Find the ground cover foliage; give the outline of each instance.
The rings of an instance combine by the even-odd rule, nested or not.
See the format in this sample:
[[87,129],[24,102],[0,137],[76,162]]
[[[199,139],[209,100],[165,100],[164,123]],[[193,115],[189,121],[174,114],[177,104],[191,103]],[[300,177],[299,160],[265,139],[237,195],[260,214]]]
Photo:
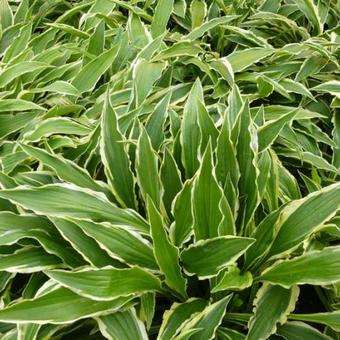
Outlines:
[[77,1],[55,0],[0,1],[1,40],[0,105],[0,327],[1,339],[209,339],[255,340],[264,339],[338,339],[340,330],[340,220],[338,212],[340,201],[339,167],[340,163],[340,26],[340,4],[338,0],[260,0],[256,1],[202,0],[92,0]]

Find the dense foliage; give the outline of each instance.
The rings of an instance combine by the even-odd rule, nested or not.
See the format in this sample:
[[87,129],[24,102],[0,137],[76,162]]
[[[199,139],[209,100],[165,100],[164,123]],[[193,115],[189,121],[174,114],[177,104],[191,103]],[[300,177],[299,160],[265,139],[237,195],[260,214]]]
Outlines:
[[127,339],[258,340],[262,339],[309,340],[339,339],[340,325],[340,186],[339,179],[340,157],[340,0],[334,0],[81,0],[0,0],[0,7],[0,296],[0,339]]

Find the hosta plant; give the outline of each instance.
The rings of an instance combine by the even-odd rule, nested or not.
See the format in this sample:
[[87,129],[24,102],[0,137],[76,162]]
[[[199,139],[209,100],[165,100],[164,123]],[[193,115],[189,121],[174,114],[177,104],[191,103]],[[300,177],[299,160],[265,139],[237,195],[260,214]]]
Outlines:
[[0,0],[0,286],[0,339],[135,339],[184,340],[339,339],[340,327],[340,187],[339,178],[340,156],[340,39],[339,32],[340,4],[338,0],[229,0],[78,0]]

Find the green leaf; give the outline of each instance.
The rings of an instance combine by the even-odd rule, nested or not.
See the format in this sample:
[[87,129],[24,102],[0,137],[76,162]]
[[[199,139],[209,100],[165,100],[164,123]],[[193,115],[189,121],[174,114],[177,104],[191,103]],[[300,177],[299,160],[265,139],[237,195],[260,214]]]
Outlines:
[[[61,266],[61,260],[57,257],[53,255],[47,253],[40,248],[30,247],[20,249],[13,254],[5,255],[0,255],[0,270],[4,270],[10,272],[31,273],[43,270],[48,269],[56,268]],[[0,318],[1,321],[1,315]]]
[[134,268],[122,269],[111,268],[99,269],[93,269],[89,268],[78,271],[45,271],[46,274],[55,281],[68,288],[81,296],[89,298],[95,301],[109,301],[121,297],[153,291],[161,291],[160,281],[152,274],[138,267],[132,267]]
[[242,274],[241,274],[239,269],[235,266],[231,266],[228,270],[224,272],[218,280],[216,284],[212,288],[211,292],[214,293],[225,290],[242,290],[247,288],[251,286],[253,282],[252,274],[250,272],[246,272]]
[[51,67],[47,64],[42,62],[34,61],[23,61],[25,62],[18,63],[11,66],[10,66],[2,71],[0,75],[0,87],[3,87],[7,85],[15,79],[23,75],[28,73],[37,71],[41,71],[49,67]]
[[231,88],[234,84],[234,74],[233,69],[230,63],[227,58],[219,58],[221,59],[217,59],[210,62],[210,66],[218,72],[228,83]]
[[126,311],[118,311],[114,313],[108,315],[102,316],[97,319],[98,325],[101,332],[107,339],[115,339],[138,340],[143,340],[148,339],[144,324],[138,319],[134,307]]
[[224,15],[226,16],[211,19],[211,20],[194,29],[187,35],[182,38],[184,40],[194,40],[198,39],[202,36],[208,31],[213,29],[218,26],[229,23],[231,21],[232,21],[237,18],[237,16],[231,15]]
[[166,27],[169,20],[171,14],[173,10],[174,0],[159,0],[156,7],[151,26],[151,33],[154,38],[155,38],[162,34],[166,31]]
[[176,195],[181,191],[182,187],[181,175],[178,168],[175,160],[169,150],[166,147],[164,154],[163,162],[161,166],[160,172],[160,176],[162,181],[163,189],[164,187],[163,200],[164,206],[169,216],[171,216],[171,210],[172,204],[175,199]]
[[239,51],[236,51],[226,57],[231,66],[235,73],[238,72],[242,71],[252,65],[260,61],[266,57],[269,56],[275,52],[275,50],[270,48],[261,48],[253,47],[255,48],[251,48]]
[[45,108],[30,101],[19,99],[0,99],[0,112],[24,111],[33,110],[38,110],[45,111]]
[[121,225],[129,225],[141,230],[148,231],[148,225],[138,214],[133,211],[120,209],[108,201],[104,195],[90,190],[81,188],[73,185],[63,184],[53,184],[36,188],[18,187],[14,189],[0,190],[0,197],[8,199],[23,206],[28,209],[34,210],[36,213],[51,216],[60,217],[88,218],[97,221],[106,221]]
[[[258,292],[254,304],[254,315],[249,319],[248,326],[249,330],[246,339],[251,340],[267,339],[270,335],[276,332],[277,323],[282,324],[286,322],[288,314],[295,309],[295,304],[297,300],[299,293],[298,287],[293,287],[290,289],[285,289],[279,286],[263,285]],[[265,319],[262,315],[266,315]]]
[[11,323],[22,323],[33,322],[37,324],[55,324],[68,323],[88,317],[92,317],[110,311],[112,312],[119,309],[131,299],[131,297],[124,297],[109,301],[96,301],[80,296],[66,288],[60,287],[29,300],[23,300],[6,307],[0,310],[0,321]]
[[313,233],[325,222],[333,216],[340,207],[340,184],[336,183],[325,188],[319,191],[315,192],[300,200],[294,201],[283,210],[283,216],[281,219],[280,224],[275,227],[278,232],[271,248],[268,256],[272,256],[293,249]]
[[187,332],[194,329],[198,329],[194,336],[195,340],[207,340],[214,339],[215,333],[217,329],[220,324],[225,313],[226,308],[228,304],[231,299],[231,295],[229,295],[208,306],[201,312],[196,315],[184,326],[179,335],[178,338],[182,340],[181,335],[183,335]]
[[310,22],[316,31],[316,35],[321,34],[323,30],[323,29],[320,17],[318,11],[318,7],[314,4],[313,0],[293,0],[293,1],[304,14],[306,17]]
[[193,181],[188,180],[184,184],[182,189],[177,195],[174,200],[172,208],[172,213],[174,217],[174,223],[170,227],[170,237],[175,246],[180,246],[186,241],[187,241],[193,232],[193,224],[192,193]]
[[194,28],[199,27],[203,24],[205,17],[207,13],[207,4],[202,0],[192,0],[190,5],[191,23],[192,29],[196,29]]
[[307,321],[305,322],[310,322],[322,324],[330,327],[335,330],[335,331],[340,332],[340,311],[335,311],[331,312],[318,313],[302,314],[291,314],[288,319]]
[[79,123],[75,121],[65,117],[57,117],[51,118],[36,123],[34,129],[33,129],[24,134],[24,138],[26,141],[30,141],[34,142],[38,141],[43,137],[48,137],[54,134],[75,135],[79,135],[81,136],[90,134],[91,129],[87,126]]
[[257,180],[259,171],[257,167],[257,134],[255,130],[254,124],[250,115],[249,106],[246,102],[244,108],[240,113],[240,118],[241,120],[238,135],[236,153],[238,161],[240,173],[240,178],[238,184],[240,200],[240,208],[238,214],[238,219],[239,223],[243,229],[246,229],[253,216],[256,208],[259,203],[259,193],[257,185]]
[[330,340],[332,339],[328,336],[322,333],[315,328],[314,328],[307,324],[302,322],[287,322],[283,325],[278,327],[277,331],[276,335],[277,334],[288,340],[298,340],[302,339],[311,340]]
[[101,131],[100,150],[101,156],[104,166],[105,172],[111,187],[116,197],[123,206],[131,208],[136,208],[136,200],[134,192],[134,178],[130,166],[130,162],[126,148],[125,140],[119,129],[117,116],[115,111],[113,110],[108,91],[104,105],[101,123]]
[[[220,202],[223,196],[223,193],[217,182],[214,170],[213,163],[211,144],[209,143],[203,156],[201,164],[194,183],[193,192],[194,231],[196,240],[208,239],[219,235],[219,227],[222,220],[222,212],[219,207]],[[232,226],[228,226],[232,230]]]
[[291,260],[286,260],[279,262],[268,268],[261,274],[260,279],[266,281],[288,288],[295,284],[302,284],[325,285],[334,283],[340,280],[340,271],[338,266],[338,262],[340,257],[340,247],[329,247],[319,251],[308,252]]
[[163,319],[162,324],[159,331],[158,338],[160,340],[171,340],[176,334],[180,328],[184,325],[187,320],[195,314],[203,311],[207,304],[206,300],[192,298],[183,303],[174,303],[169,310],[166,310],[163,315]]
[[285,125],[293,120],[297,113],[297,109],[283,115],[275,120],[269,121],[259,128],[258,133],[258,142],[259,140],[258,151],[260,152],[270,147],[280,133],[280,132]]
[[147,201],[147,208],[151,229],[151,235],[153,242],[153,249],[156,260],[163,274],[164,274],[166,283],[173,289],[180,294],[182,298],[187,298],[186,287],[186,281],[182,275],[179,263],[179,251],[170,241],[166,232],[162,219],[153,202],[149,198]]
[[109,224],[101,224],[90,221],[82,220],[72,220],[85,234],[92,238],[103,249],[112,257],[131,265],[136,265],[154,270],[158,269],[151,246],[147,240],[141,237],[138,233],[128,229],[124,226],[121,227]]
[[184,167],[186,171],[187,177],[191,178],[195,173],[199,166],[198,157],[199,148],[201,140],[200,131],[198,127],[198,119],[199,101],[203,102],[203,91],[201,83],[198,77],[197,78],[190,92],[187,100],[184,107],[183,117],[181,131],[182,159]]
[[316,86],[311,89],[314,91],[323,92],[330,93],[330,94],[335,96],[340,97],[340,81],[335,80],[331,80]]
[[88,172],[84,169],[80,167],[75,163],[58,155],[48,153],[45,150],[34,147],[28,145],[20,144],[20,146],[26,154],[38,160],[43,164],[54,170],[60,179],[69,182],[84,188],[88,188],[95,191],[101,191],[105,193],[107,191],[101,183],[96,181],[92,179]]
[[167,65],[165,62],[150,62],[143,59],[138,59],[133,68],[133,75],[134,89],[136,105],[138,107],[141,105],[152,90],[155,82],[161,77],[163,71]]
[[72,85],[78,89],[81,93],[89,91],[93,89],[100,78],[109,68],[113,63],[117,55],[119,46],[118,44],[109,50],[104,52],[99,56],[94,59],[81,69],[81,70],[72,81]]
[[202,278],[211,277],[218,274],[222,269],[235,262],[238,258],[244,254],[244,253],[254,241],[254,239],[234,236],[222,236],[220,237],[213,238],[206,240],[201,240],[191,245],[181,253],[181,258],[185,271],[190,275],[197,275]]
[[145,202],[148,195],[158,209],[160,207],[162,192],[162,187],[158,171],[158,160],[156,155],[152,147],[150,139],[144,127],[142,127],[140,136],[139,136],[136,153],[136,164],[137,180],[143,196]]

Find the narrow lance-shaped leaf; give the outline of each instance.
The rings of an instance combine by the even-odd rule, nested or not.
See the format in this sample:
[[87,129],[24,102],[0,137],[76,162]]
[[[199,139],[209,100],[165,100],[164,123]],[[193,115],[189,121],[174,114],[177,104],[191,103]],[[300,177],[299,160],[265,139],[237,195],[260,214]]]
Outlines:
[[[246,340],[264,340],[276,332],[277,323],[283,324],[286,322],[288,314],[295,309],[295,304],[299,294],[299,287],[293,287],[290,289],[285,289],[279,286],[265,285],[259,289],[254,305],[254,314],[250,319],[248,325],[249,330],[247,335]],[[266,318],[262,317],[266,314]]]
[[174,201],[176,195],[181,191],[182,187],[181,175],[175,160],[169,150],[166,147],[164,154],[163,162],[161,166],[160,172],[160,176],[162,181],[163,189],[164,187],[163,199],[163,203],[166,210],[169,216],[171,216],[171,208]]
[[320,32],[321,34],[323,29],[320,17],[318,11],[318,7],[314,4],[313,0],[293,0],[293,1],[304,14],[313,26],[316,31],[317,36]]
[[171,340],[175,336],[178,331],[192,315],[202,311],[207,306],[207,302],[201,299],[192,298],[183,303],[174,303],[169,310],[165,311],[163,315],[163,320],[159,332],[157,339],[162,340]]
[[331,338],[325,334],[321,333],[320,331],[313,327],[305,323],[301,322],[295,322],[287,322],[281,326],[279,326],[277,330],[277,334],[289,340],[311,339],[316,340],[331,340]]
[[38,324],[54,324],[71,323],[83,318],[96,316],[104,313],[104,312],[117,310],[132,299],[129,297],[124,297],[109,301],[95,301],[81,296],[65,288],[61,287],[54,290],[29,300],[23,300],[0,310],[0,321],[8,323],[23,323],[32,322]]
[[158,171],[158,159],[152,147],[150,139],[144,127],[141,127],[141,133],[139,137],[137,146],[136,155],[136,165],[137,179],[145,202],[148,195],[158,209],[160,207],[162,192],[162,187]]
[[48,215],[58,217],[88,218],[97,221],[106,221],[118,224],[129,225],[143,231],[148,231],[148,224],[136,213],[130,210],[124,210],[117,207],[108,201],[105,196],[99,193],[72,185],[64,184],[52,184],[43,186],[37,188],[19,187],[12,189],[0,190],[0,197],[8,199],[23,206],[28,209],[34,210],[38,214]]
[[173,9],[174,0],[159,0],[156,7],[151,26],[151,33],[154,38],[158,37],[159,35],[163,34],[166,29],[167,24]]
[[184,107],[182,124],[181,135],[182,155],[182,159],[186,172],[188,178],[191,178],[195,173],[199,166],[198,156],[200,143],[201,143],[201,137],[200,130],[198,124],[198,109],[199,101],[203,102],[203,91],[201,83],[198,77],[190,92],[187,100]]
[[264,150],[269,147],[273,143],[285,124],[289,123],[296,115],[298,111],[294,110],[286,114],[275,120],[267,122],[267,123],[259,128],[258,133],[258,143],[259,141],[258,150],[260,152]]
[[149,94],[151,92],[155,82],[159,79],[163,71],[167,64],[164,62],[150,62],[143,59],[139,59],[134,66],[133,71],[134,90],[135,96],[136,106],[139,107],[144,101]]
[[238,136],[237,147],[237,156],[241,177],[240,175],[239,184],[240,208],[238,215],[238,220],[241,227],[246,229],[251,220],[259,201],[259,196],[257,184],[258,171],[257,164],[257,136],[250,114],[248,103],[245,103],[243,111],[240,114],[241,123]]
[[182,190],[178,193],[173,202],[172,209],[172,213],[174,217],[174,221],[170,228],[170,237],[175,246],[181,246],[184,242],[188,240],[193,232],[193,221],[192,194],[193,180],[189,180],[184,183]]
[[181,268],[179,264],[179,250],[170,242],[161,217],[154,204],[149,198],[147,201],[147,208],[151,229],[151,235],[153,242],[154,255],[159,266],[163,274],[165,275],[166,283],[184,298],[187,296],[186,289],[186,280],[182,277]]
[[98,325],[101,332],[107,339],[115,339],[138,340],[144,340],[148,339],[148,338],[144,324],[137,317],[135,309],[131,307],[131,309],[124,311],[118,311],[111,314],[102,316],[97,319]]
[[301,242],[318,229],[323,223],[336,214],[336,212],[340,207],[340,185],[338,182],[319,191],[313,193],[300,200],[292,202],[283,212],[285,214],[283,220],[277,228],[278,232],[274,242],[271,248],[268,256],[272,256],[284,252],[293,248],[300,244]]
[[62,267],[62,262],[59,258],[54,255],[49,254],[40,248],[36,247],[26,247],[19,250],[12,254],[4,255],[0,255],[0,270],[4,270],[10,272],[27,273],[31,273],[40,271],[46,269],[51,269],[55,268]]
[[104,104],[101,125],[101,133],[100,148],[101,158],[103,162],[106,175],[118,201],[124,206],[131,208],[136,208],[136,201],[134,191],[134,178],[130,167],[130,163],[123,136],[119,130],[116,114],[112,107],[108,90]]
[[152,291],[161,291],[160,281],[152,274],[138,267],[134,267],[126,269],[107,268],[103,269],[87,269],[80,271],[47,271],[45,272],[49,277],[78,294],[96,301],[106,301],[113,300],[117,298],[134,294],[139,294]]
[[248,248],[254,241],[255,239],[232,236],[222,236],[218,237],[199,241],[191,245],[181,253],[181,259],[186,272],[190,275],[197,275],[203,278],[211,277],[218,274],[223,269],[237,260]]
[[218,184],[215,176],[213,163],[211,143],[209,142],[202,159],[201,165],[194,183],[193,194],[194,229],[196,240],[206,239],[218,236],[219,232],[218,228],[222,220],[222,213],[219,207],[220,202],[223,195],[222,190]]
[[72,248],[76,250],[87,262],[93,266],[98,268],[114,264],[114,260],[109,257],[104,250],[101,249],[94,239],[88,236],[74,223],[65,219],[61,218],[51,218],[52,221],[57,229],[63,237],[65,239],[72,245]]
[[45,150],[27,145],[21,144],[21,148],[29,155],[37,159],[45,165],[53,169],[61,179],[66,181],[77,185],[81,187],[88,188],[95,191],[107,192],[104,187],[104,186],[93,180],[86,170],[80,167],[75,163],[69,160],[57,155],[48,153]]
[[84,233],[92,238],[103,249],[112,257],[131,265],[136,265],[154,270],[158,270],[158,266],[155,260],[151,246],[148,241],[141,237],[137,232],[130,230],[124,226],[121,227],[109,224],[101,224],[86,220],[72,220]]
[[322,324],[330,327],[334,330],[338,332],[340,332],[340,311],[335,311],[331,312],[318,313],[302,314],[293,314],[289,315],[289,319],[296,320],[300,320],[308,322],[312,322]]
[[287,260],[279,262],[268,268],[261,274],[260,279],[266,281],[288,288],[295,284],[329,285],[340,280],[340,270],[338,265],[340,257],[340,247],[329,247],[319,251],[308,252],[301,256],[293,258],[292,260]]
[[227,306],[232,296],[228,295],[222,299],[208,306],[201,312],[196,315],[184,326],[179,335],[180,340],[183,333],[183,336],[186,332],[195,329],[199,330],[194,334],[194,338],[198,340],[207,340],[214,339],[216,330],[222,321]]
[[88,91],[94,88],[94,87],[100,78],[108,69],[111,66],[115,59],[119,48],[118,44],[109,50],[104,52],[99,56],[93,60],[89,63],[83,68],[81,70],[73,80],[72,83],[81,93]]

